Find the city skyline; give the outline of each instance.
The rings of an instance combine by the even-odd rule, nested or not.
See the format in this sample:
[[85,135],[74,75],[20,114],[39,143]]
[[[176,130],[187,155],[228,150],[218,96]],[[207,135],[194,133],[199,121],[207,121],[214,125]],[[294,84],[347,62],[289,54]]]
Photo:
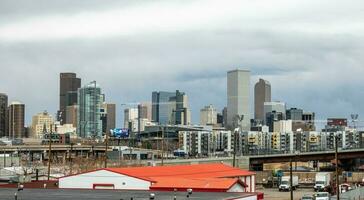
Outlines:
[[[351,112],[363,117],[364,105],[360,103],[364,94],[360,91],[363,59],[360,54],[364,48],[357,42],[363,38],[362,30],[358,25],[360,1],[353,1],[349,3],[337,1],[308,1],[300,2],[278,1],[274,9],[262,4],[245,1],[233,1],[229,4],[202,1],[182,3],[161,1],[147,4],[102,2],[102,6],[98,1],[68,5],[68,1],[60,1],[58,7],[45,3],[46,9],[41,10],[36,6],[26,2],[16,5],[10,1],[2,1],[0,26],[0,57],[2,61],[0,77],[0,92],[8,94],[9,102],[18,100],[26,104],[26,125],[30,124],[32,115],[46,110],[54,116],[58,108],[59,84],[58,76],[60,72],[75,72],[85,83],[95,80],[101,85],[108,101],[117,104],[117,125],[122,123],[122,103],[150,101],[151,91],[174,91],[178,89],[185,92],[189,97],[193,123],[199,123],[199,111],[203,106],[213,104],[219,112],[226,104],[226,71],[238,68],[252,71],[251,86],[260,78],[267,80],[272,84],[272,101],[285,101],[288,107],[295,107],[315,112],[318,120],[334,117],[350,117]],[[78,28],[68,28],[80,24],[85,23],[85,19],[96,19],[95,23],[108,22],[112,25],[120,23],[124,28],[115,30],[108,26],[102,31],[95,26],[87,24],[86,30],[92,32],[87,36]],[[194,24],[186,15],[174,15],[168,20],[159,15],[152,14],[159,13],[158,2],[162,4],[170,13],[178,13],[177,10],[189,12],[194,19],[198,18]],[[151,14],[155,20],[162,19],[163,27],[153,23],[146,27],[139,27]],[[128,19],[134,19],[135,26],[120,21],[120,15],[131,9]],[[258,9],[264,11],[265,17],[248,11]],[[292,18],[292,13],[298,6],[299,10]],[[70,30],[65,32],[58,31],[60,28]],[[316,11],[321,14],[314,15],[308,14]],[[341,15],[344,13],[358,13],[350,15]],[[205,18],[199,13],[208,13]],[[250,112],[252,119],[254,113],[252,108]],[[26,8],[26,12],[16,12]],[[146,9],[150,9],[148,13],[142,13]],[[51,26],[55,31],[48,31]],[[124,32],[129,28],[132,32]],[[31,30],[29,24],[33,25]]]

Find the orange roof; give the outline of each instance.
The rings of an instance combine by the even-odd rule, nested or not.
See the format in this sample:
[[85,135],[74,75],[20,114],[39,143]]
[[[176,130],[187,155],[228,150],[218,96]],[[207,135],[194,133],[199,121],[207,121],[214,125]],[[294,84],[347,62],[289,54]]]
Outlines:
[[107,168],[106,170],[122,174],[149,180],[150,179],[155,180],[157,176],[160,178],[164,177],[183,178],[226,178],[246,176],[254,175],[256,173],[245,170],[243,170],[219,163],[220,164],[208,164],[186,165],[165,166],[145,167],[121,168]]
[[238,183],[242,185],[244,188],[244,184],[239,181],[239,179],[235,178],[216,178],[207,179],[205,178],[201,179],[197,179],[175,178],[170,178],[162,177],[164,178],[158,177],[154,179],[156,179],[156,183],[155,183],[149,188],[154,189],[186,189],[191,188],[195,189],[212,190],[216,189],[223,190],[227,190],[231,188],[234,184]]

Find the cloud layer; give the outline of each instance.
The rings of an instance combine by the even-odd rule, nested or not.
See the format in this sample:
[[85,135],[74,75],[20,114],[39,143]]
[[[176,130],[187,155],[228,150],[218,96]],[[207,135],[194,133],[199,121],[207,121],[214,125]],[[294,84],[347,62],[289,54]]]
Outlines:
[[[199,121],[199,109],[208,104],[213,104],[220,110],[226,103],[226,71],[235,68],[250,69],[253,75],[251,89],[257,79],[261,77],[271,81],[273,99],[284,101],[290,106],[317,112],[317,118],[322,119],[329,117],[348,117],[352,113],[359,113],[362,117],[364,108],[361,100],[364,96],[363,84],[364,62],[363,54],[364,50],[364,4],[361,0],[346,1],[324,0],[320,1],[308,0],[302,1],[278,0],[273,2],[265,1],[213,1],[209,0],[189,1],[86,1],[65,0],[52,2],[43,0],[32,4],[25,0],[21,3],[9,0],[0,2],[0,92],[7,92],[12,100],[20,100],[27,104],[27,113],[28,123],[32,115],[45,109],[55,113],[58,107],[58,73],[66,71],[74,71],[83,79],[83,83],[93,80],[99,81],[108,100],[117,104],[150,100],[152,90],[174,90],[179,89],[186,92],[189,96],[194,122]],[[121,124],[121,115],[118,122]]]

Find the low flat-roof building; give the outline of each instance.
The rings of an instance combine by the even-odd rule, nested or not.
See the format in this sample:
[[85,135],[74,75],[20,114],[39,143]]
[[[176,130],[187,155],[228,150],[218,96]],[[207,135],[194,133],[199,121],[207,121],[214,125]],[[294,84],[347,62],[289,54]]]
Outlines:
[[191,189],[202,192],[255,192],[255,173],[237,168],[232,167],[224,164],[219,163],[217,164],[206,164],[188,165],[166,166],[144,167],[122,168],[106,168],[88,172],[59,178],[59,188],[86,189],[108,189],[131,190],[146,190],[169,191],[186,191],[186,189]]

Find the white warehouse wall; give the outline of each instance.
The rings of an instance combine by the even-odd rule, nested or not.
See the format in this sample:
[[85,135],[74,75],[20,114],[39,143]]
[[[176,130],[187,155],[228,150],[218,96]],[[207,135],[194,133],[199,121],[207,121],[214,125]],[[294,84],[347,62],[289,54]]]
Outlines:
[[59,188],[85,189],[93,189],[93,184],[113,184],[115,188],[114,189],[142,190],[148,190],[152,182],[120,174],[105,170],[97,170],[99,171],[90,172],[82,174],[72,176],[64,177],[59,179]]

